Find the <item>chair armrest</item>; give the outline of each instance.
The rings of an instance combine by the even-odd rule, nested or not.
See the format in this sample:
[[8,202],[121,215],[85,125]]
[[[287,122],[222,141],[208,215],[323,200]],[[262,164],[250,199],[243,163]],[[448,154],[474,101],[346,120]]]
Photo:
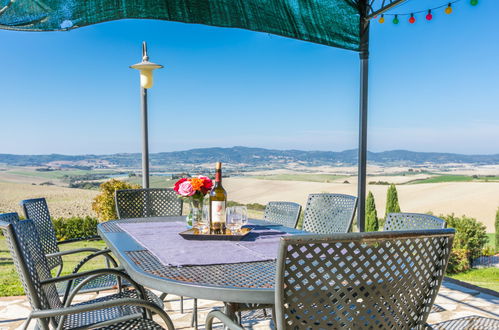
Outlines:
[[[60,316],[65,316],[85,312],[109,308],[119,306],[123,306],[128,305],[141,307],[159,315],[165,323],[169,330],[174,330],[173,324],[168,314],[156,305],[145,300],[132,298],[122,298],[124,299],[119,299],[77,306],[73,306],[48,310],[41,310],[33,311],[28,318],[27,323],[29,323],[32,318],[48,318]],[[64,322],[64,317],[61,317],[59,327],[61,327]],[[124,320],[114,319],[115,323],[122,321]],[[99,327],[99,325],[97,324],[92,327]],[[110,323],[106,322],[104,323],[108,324]]]
[[223,323],[225,328],[226,327],[232,330],[243,330],[245,329],[232,320],[225,314],[223,313],[219,310],[213,310],[211,311],[210,311],[206,319],[206,330],[210,330],[212,329],[212,325],[215,319],[219,320]]
[[59,245],[71,243],[81,241],[86,241],[99,240],[102,238],[98,235],[95,235],[91,236],[85,237],[70,239],[62,241],[58,241],[57,244]]
[[114,258],[110,255],[111,251],[112,250],[106,249],[104,250],[100,250],[85,257],[75,266],[72,272],[73,273],[77,273],[84,265],[86,263],[94,258],[101,256],[104,256],[108,262],[108,267],[109,265],[109,261],[113,266],[114,268],[118,267],[118,264]]
[[80,278],[84,278],[70,293],[68,289],[63,299],[63,301],[67,306],[71,303],[74,297],[83,286],[91,280],[97,277],[108,274],[112,274],[125,279],[137,290],[138,294],[141,299],[146,299],[147,297],[144,288],[130,277],[129,275],[125,273],[121,270],[109,268],[102,268],[104,269],[99,269],[87,271],[79,273],[71,274],[53,278],[41,281],[42,286],[59,282],[70,281]]
[[51,257],[68,255],[73,254],[86,252],[90,252],[94,253],[102,250],[99,250],[101,249],[86,247],[88,248],[81,248],[63,251],[47,254],[46,253],[46,257]]

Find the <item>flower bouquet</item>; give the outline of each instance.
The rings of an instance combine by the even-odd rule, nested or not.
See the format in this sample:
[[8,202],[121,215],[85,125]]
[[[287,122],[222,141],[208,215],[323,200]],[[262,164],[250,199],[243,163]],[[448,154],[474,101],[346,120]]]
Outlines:
[[200,222],[202,215],[203,201],[206,194],[211,190],[213,183],[211,179],[205,176],[197,176],[199,177],[187,178],[182,178],[178,180],[175,184],[173,188],[178,195],[185,200],[189,201],[190,205],[190,212],[187,218],[187,225],[190,227]]

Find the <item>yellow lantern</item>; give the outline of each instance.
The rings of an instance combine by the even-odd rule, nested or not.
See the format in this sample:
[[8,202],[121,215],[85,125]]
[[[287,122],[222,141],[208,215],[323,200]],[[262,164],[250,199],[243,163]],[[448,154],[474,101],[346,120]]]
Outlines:
[[151,88],[153,85],[153,70],[163,68],[163,66],[155,63],[149,62],[149,59],[147,55],[147,50],[145,42],[143,44],[143,55],[142,62],[130,66],[130,68],[136,69],[140,71],[140,83],[142,88],[147,89]]

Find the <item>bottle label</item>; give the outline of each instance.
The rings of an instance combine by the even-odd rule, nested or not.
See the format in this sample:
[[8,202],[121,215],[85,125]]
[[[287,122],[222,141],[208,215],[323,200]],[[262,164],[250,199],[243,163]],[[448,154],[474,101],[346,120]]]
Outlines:
[[211,215],[212,223],[218,222],[223,223],[227,222],[226,221],[226,210],[225,201],[211,201],[211,210],[212,214]]

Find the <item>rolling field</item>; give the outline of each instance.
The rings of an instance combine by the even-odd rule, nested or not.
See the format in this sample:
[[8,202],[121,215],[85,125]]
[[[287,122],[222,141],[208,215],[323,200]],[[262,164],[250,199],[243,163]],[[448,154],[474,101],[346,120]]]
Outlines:
[[[384,181],[397,184],[400,205],[403,212],[431,212],[436,215],[453,213],[458,216],[465,215],[473,217],[485,224],[488,232],[494,232],[494,224],[495,214],[499,206],[499,182],[480,180],[468,180],[471,176],[415,174],[417,175],[368,176],[368,182]],[[293,201],[305,206],[308,194],[313,193],[329,192],[356,195],[357,191],[356,177],[330,174],[298,174],[261,175],[250,177],[234,177],[223,179],[230,200],[246,204],[251,203],[265,204],[270,201]],[[4,172],[0,176],[0,212],[20,211],[18,204],[24,198],[47,197],[53,217],[64,217],[86,215],[92,215],[91,202],[98,191],[92,190],[68,188],[57,186],[44,186],[28,184],[24,179],[19,183],[7,182],[16,179]],[[387,185],[372,184],[368,186],[368,191],[373,191],[379,216],[384,216]],[[151,187],[171,187],[174,181],[158,176],[151,176]],[[130,178],[121,178],[139,184],[141,179],[137,177]],[[411,184],[414,179],[421,180],[426,183]]]

